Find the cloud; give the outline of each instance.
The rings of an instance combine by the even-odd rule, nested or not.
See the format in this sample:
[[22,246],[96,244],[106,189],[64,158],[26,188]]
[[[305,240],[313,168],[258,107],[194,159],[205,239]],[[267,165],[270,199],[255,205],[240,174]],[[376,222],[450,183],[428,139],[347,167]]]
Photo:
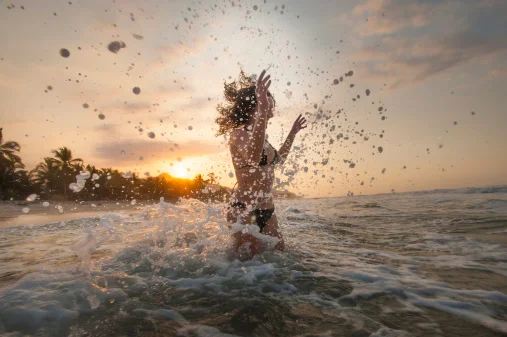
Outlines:
[[356,6],[353,10],[353,14],[357,16],[364,16],[365,20],[358,23],[355,29],[359,34],[363,36],[387,34],[391,34],[408,27],[422,27],[428,24],[433,13],[440,7],[444,6],[446,2],[440,1],[416,0],[417,1],[403,0],[369,0],[364,3]]
[[[26,126],[34,124],[34,122],[30,120],[13,120],[11,121],[6,121],[2,122],[2,126],[7,127]],[[3,120],[4,117],[5,116],[1,116]]]
[[[175,146],[173,142],[153,141],[142,141],[137,140],[133,141],[121,141],[113,143],[108,143],[97,147],[95,153],[95,157],[103,160],[107,160],[112,165],[124,165],[136,163],[140,163],[147,164],[151,162],[157,162],[163,159],[168,160],[177,160],[178,157],[183,159],[185,158],[211,155],[219,153],[224,150],[218,141],[205,143],[195,140],[191,140],[180,143]],[[141,162],[140,156],[144,157]]]
[[189,99],[191,100],[182,104],[177,107],[178,110],[187,111],[201,111],[205,109],[212,109],[214,113],[215,111],[214,107],[215,103],[213,102],[208,100],[208,97],[204,97],[200,96],[202,97],[196,97]]
[[105,132],[109,134],[114,133],[116,133],[117,129],[122,126],[119,124],[101,124],[103,125],[99,125],[92,128],[93,131],[98,131]]
[[186,41],[184,42],[180,40],[171,44],[162,45],[154,49],[154,59],[149,68],[167,68],[168,66],[172,66],[180,62],[188,61],[190,57],[200,57],[209,43],[209,39],[203,36],[201,37],[195,38],[190,41]]
[[490,71],[491,75],[494,77],[507,77],[507,67],[503,67],[501,68],[495,68]]
[[156,107],[152,103],[145,101],[140,102],[126,102],[109,105],[101,106],[101,110],[109,112],[118,112],[137,113],[148,112]]
[[360,50],[356,55],[361,61],[370,58],[362,64],[362,72],[368,76],[377,79],[389,80],[399,85],[405,82],[418,82],[472,60],[507,50],[507,41],[496,37],[481,37],[463,32],[437,40],[427,39],[407,44],[402,41],[395,46],[391,44],[387,49],[372,50],[371,47]]
[[[449,20],[448,27],[436,22],[430,24],[443,27],[438,38],[435,38],[435,33],[430,31],[408,32],[400,31],[395,34],[376,38],[366,46],[357,51],[354,56],[357,61],[360,71],[371,78],[390,82],[391,89],[407,82],[418,82],[470,61],[501,52],[507,49],[507,41],[503,35],[507,28],[504,17],[507,12],[507,6],[493,4],[486,6],[479,4],[472,9],[467,7],[466,13],[456,14],[457,18]],[[390,7],[393,2],[389,1],[368,1],[369,8],[377,8],[379,3],[383,5],[388,2]],[[456,30],[455,21],[462,22],[461,29]],[[416,1],[416,8],[423,1]],[[467,20],[463,21],[461,16],[466,15]],[[406,8],[414,8],[407,3]]]

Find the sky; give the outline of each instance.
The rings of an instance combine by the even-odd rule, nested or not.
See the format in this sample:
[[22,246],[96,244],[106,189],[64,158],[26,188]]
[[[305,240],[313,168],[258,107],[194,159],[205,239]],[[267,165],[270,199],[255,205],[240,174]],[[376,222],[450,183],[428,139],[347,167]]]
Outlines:
[[[275,116],[270,122],[267,131],[270,143],[279,149],[299,113],[307,118],[309,126],[298,134],[284,167],[277,167],[275,188],[288,190],[305,197],[327,197],[347,195],[348,191],[358,195],[507,184],[507,96],[504,91],[507,86],[507,2],[500,0],[439,1],[435,0],[292,1],[114,1],[0,0],[0,123],[6,140],[19,141],[23,162],[30,171],[53,150],[65,146],[87,164],[154,176],[164,172],[180,177],[191,178],[213,172],[221,185],[232,187],[236,181],[226,136],[216,137],[217,104],[224,103],[223,84],[237,79],[242,68],[248,75],[257,75],[266,68],[273,80],[270,90],[276,98]],[[121,41],[126,46],[113,53],[107,48],[112,41]],[[68,57],[61,56],[62,47],[70,52]]]

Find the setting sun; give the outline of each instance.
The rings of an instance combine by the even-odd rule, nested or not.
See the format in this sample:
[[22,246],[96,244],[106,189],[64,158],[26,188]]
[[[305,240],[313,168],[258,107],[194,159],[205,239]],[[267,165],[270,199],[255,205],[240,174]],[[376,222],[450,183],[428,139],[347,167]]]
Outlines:
[[190,178],[190,172],[189,168],[186,168],[184,164],[182,162],[178,162],[169,167],[166,171],[172,176],[178,178],[182,178],[186,179]]

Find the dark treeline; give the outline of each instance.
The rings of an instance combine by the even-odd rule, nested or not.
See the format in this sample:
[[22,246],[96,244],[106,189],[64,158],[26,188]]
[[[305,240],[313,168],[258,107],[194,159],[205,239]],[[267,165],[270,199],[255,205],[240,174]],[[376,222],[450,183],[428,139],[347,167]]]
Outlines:
[[[32,194],[37,194],[42,200],[71,200],[75,201],[88,200],[154,200],[164,196],[166,201],[176,200],[181,197],[187,197],[199,199],[205,201],[210,200],[220,202],[227,201],[230,189],[217,185],[212,172],[205,181],[201,174],[196,175],[194,179],[184,179],[173,177],[165,172],[158,176],[141,178],[134,174],[123,174],[114,168],[97,168],[91,165],[85,165],[82,159],[73,157],[71,150],[65,147],[52,151],[53,156],[44,158],[33,170],[27,172],[19,154],[21,149],[17,141],[3,141],[2,127],[0,129],[0,200],[23,200]],[[89,176],[83,187],[77,193],[70,188],[71,184],[77,182],[76,177],[85,171],[90,172],[84,175]],[[205,188],[214,185],[213,189]]]

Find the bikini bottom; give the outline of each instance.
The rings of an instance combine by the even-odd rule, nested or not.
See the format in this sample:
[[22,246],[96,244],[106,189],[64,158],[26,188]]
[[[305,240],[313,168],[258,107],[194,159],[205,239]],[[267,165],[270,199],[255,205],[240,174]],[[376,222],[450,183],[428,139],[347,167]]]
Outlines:
[[[274,208],[270,209],[256,209],[253,211],[255,215],[256,219],[256,223],[260,229],[261,234],[263,230],[263,229],[268,223],[269,220],[272,216],[275,210]],[[245,210],[247,206],[244,202],[241,202],[237,201],[239,202],[230,203],[230,207],[237,208],[244,210]]]

